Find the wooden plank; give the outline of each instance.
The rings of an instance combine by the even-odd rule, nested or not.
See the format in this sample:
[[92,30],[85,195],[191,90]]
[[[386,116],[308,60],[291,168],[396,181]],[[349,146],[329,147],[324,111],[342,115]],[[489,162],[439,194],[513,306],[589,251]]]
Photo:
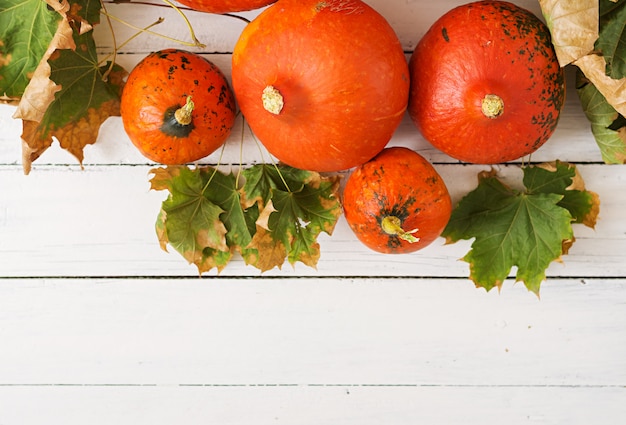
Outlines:
[[74,387],[57,386],[53,387],[0,387],[0,422],[9,425],[40,425],[44,417],[46,423],[104,425],[117,424],[122,425],[133,424],[169,425],[173,423],[236,425],[317,425],[330,422],[335,425],[372,424],[400,425],[424,423],[434,425],[480,425],[493,423],[558,425],[621,424],[626,421],[626,413],[623,407],[626,396],[625,388],[515,387],[285,387],[266,386],[260,387]]
[[209,281],[193,279],[16,279],[0,281],[0,386],[135,386],[226,385],[478,387],[497,389],[504,387],[560,387],[626,388],[626,279],[557,279],[543,289],[541,300],[509,281],[501,293],[480,291],[464,280],[424,279],[224,279]]
[[[197,275],[197,270],[191,266],[176,252],[166,253],[159,248],[154,225],[161,203],[168,195],[164,192],[149,191],[149,166],[93,166],[80,171],[72,167],[41,168],[27,177],[23,176],[19,166],[0,167],[0,180],[3,186],[0,210],[0,276],[120,276]],[[320,235],[322,255],[316,270],[297,263],[295,269],[287,265],[283,269],[266,272],[266,276],[416,276],[464,277],[468,275],[467,264],[458,260],[469,250],[470,241],[445,246],[441,238],[425,249],[412,254],[393,256],[375,253],[361,245],[341,217],[332,236]],[[626,253],[623,248],[626,236],[626,222],[621,218],[626,199],[622,187],[623,167],[610,167],[602,165],[579,165],[589,189],[598,192],[602,200],[600,220],[595,230],[574,224],[577,240],[563,264],[555,263],[549,268],[549,276],[626,276]],[[487,167],[448,165],[439,164],[437,168],[450,190],[455,203],[475,186],[477,173]],[[258,270],[244,264],[241,258],[237,257],[223,270],[222,275],[259,276]],[[517,166],[499,166],[500,174],[513,184],[520,175]]]

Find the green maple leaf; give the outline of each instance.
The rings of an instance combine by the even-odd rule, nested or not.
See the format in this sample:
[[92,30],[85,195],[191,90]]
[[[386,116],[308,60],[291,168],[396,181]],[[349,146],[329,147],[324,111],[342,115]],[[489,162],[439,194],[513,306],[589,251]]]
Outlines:
[[537,166],[525,168],[523,182],[529,193],[542,193],[563,195],[563,197],[557,205],[568,210],[572,217],[574,223],[581,223],[593,227],[597,218],[597,206],[599,199],[595,193],[584,189],[584,186],[576,186],[574,183],[577,173],[575,165],[558,161],[552,166]]
[[517,267],[516,280],[522,281],[529,290],[538,295],[541,283],[545,280],[547,267],[564,254],[564,244],[573,243],[572,222],[591,213],[594,197],[589,192],[570,189],[575,173],[575,166],[558,162],[553,172],[537,166],[523,168],[525,191],[515,190],[503,184],[493,172],[480,174],[478,187],[463,198],[453,212],[450,220],[442,235],[451,243],[463,239],[475,239],[470,250],[463,258],[470,266],[470,277],[478,287],[484,288],[488,291],[495,287],[499,288],[510,273],[513,267]]
[[[243,171],[240,176],[245,178],[245,183],[239,188],[239,178],[233,174],[225,174],[211,167],[200,167],[192,170],[185,166],[171,166],[152,170],[152,190],[168,190],[169,196],[163,203],[156,222],[156,231],[163,249],[170,245],[191,263],[196,265],[200,273],[216,268],[220,271],[228,264],[234,252],[239,252],[247,263],[258,268],[262,271],[281,266],[286,258],[292,263],[299,261],[311,266],[315,265],[319,257],[319,245],[316,237],[323,231],[331,233],[341,210],[337,197],[338,178],[323,178],[316,173],[311,173],[289,168],[255,165]],[[287,188],[298,188],[295,193]]]
[[244,170],[242,174],[245,179],[245,184],[242,191],[246,198],[244,202],[248,206],[256,203],[262,208],[271,199],[271,190],[276,189],[287,191],[299,191],[306,182],[316,174],[286,166],[276,167],[271,165],[259,164]]
[[62,18],[60,14],[48,7],[43,0],[1,0],[0,5],[0,96],[5,95],[12,98],[17,98],[21,97],[34,72],[52,40],[57,29],[58,23]]
[[[199,169],[193,170],[183,166],[176,167],[172,166],[151,171],[155,176],[152,180],[152,188],[159,190],[168,189],[169,197],[162,203],[161,211],[157,219],[156,226],[162,248],[169,244],[185,258],[188,262],[196,265],[200,273],[216,267],[220,269],[224,267],[232,255],[227,244],[226,236],[227,230],[220,216],[225,210],[215,202],[215,197],[224,200],[225,196],[221,193],[216,196],[218,190],[228,186],[228,177],[212,169]],[[210,178],[212,185],[206,184]]]
[[[268,165],[256,165],[244,171],[246,182],[243,188],[248,205],[254,202],[260,209],[271,208],[267,217],[267,224],[263,226],[268,233],[262,232],[253,241],[252,247],[257,249],[261,270],[281,265],[285,256],[292,265],[299,261],[314,267],[320,257],[320,250],[317,238],[321,232],[332,233],[341,209],[337,195],[339,181],[337,177],[322,178],[318,173],[306,171],[286,166],[276,167]],[[269,260],[263,258],[264,253],[268,253]]]

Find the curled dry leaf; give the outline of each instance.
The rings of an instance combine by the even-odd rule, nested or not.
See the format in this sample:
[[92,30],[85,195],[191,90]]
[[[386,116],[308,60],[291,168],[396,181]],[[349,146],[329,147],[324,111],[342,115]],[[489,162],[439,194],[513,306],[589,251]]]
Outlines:
[[12,118],[21,119],[27,121],[41,122],[48,107],[54,99],[55,95],[61,88],[54,83],[50,78],[51,70],[48,60],[53,53],[58,49],[75,49],[75,44],[72,35],[73,30],[70,25],[67,15],[70,9],[69,3],[65,0],[58,1],[52,0],[46,0],[47,4],[62,16],[62,20],[59,22],[57,30],[47,50],[42,58],[22,96],[15,112]]
[[598,11],[598,0],[563,1],[559,0],[539,0],[543,15],[552,35],[552,40],[560,65],[564,66],[590,53],[594,48],[594,44],[598,37],[599,32]]
[[551,33],[553,43],[560,65],[564,66],[571,63],[579,67],[584,74],[614,108],[622,115],[626,115],[626,78],[614,79],[607,75],[607,64],[604,57],[594,52],[595,44],[599,37],[600,28],[599,17],[599,0],[581,0],[577,1],[559,0],[539,0],[542,12]]
[[595,54],[591,54],[583,57],[575,61],[574,65],[578,66],[584,74],[605,98],[610,105],[621,115],[626,116],[626,78],[616,79],[606,75],[606,62],[604,57]]

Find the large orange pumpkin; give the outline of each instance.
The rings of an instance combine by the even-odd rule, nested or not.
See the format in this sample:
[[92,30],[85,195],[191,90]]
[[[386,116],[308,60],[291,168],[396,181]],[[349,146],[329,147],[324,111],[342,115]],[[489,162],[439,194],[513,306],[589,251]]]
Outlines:
[[277,0],[178,0],[178,2],[191,8],[198,11],[213,13],[227,13],[254,10],[268,5],[275,2]]
[[234,95],[224,75],[214,64],[197,54],[177,49],[166,49],[148,55],[132,70],[124,87],[121,99],[121,116],[125,130],[131,140],[141,153],[149,159],[164,164],[183,164],[197,160],[209,155],[222,145],[230,135],[234,122],[236,111]]
[[449,220],[452,208],[450,196],[444,181],[430,163],[416,152],[404,147],[391,147],[385,149],[373,159],[358,167],[352,172],[346,182],[342,198],[345,218],[358,239],[366,246],[380,253],[410,253],[426,247],[439,237]]
[[438,149],[459,160],[475,163],[498,163],[517,159],[533,152],[546,142],[556,128],[565,96],[563,71],[558,62],[551,41],[549,30],[534,14],[513,4],[501,1],[479,1],[454,8],[436,21],[416,46],[410,60],[410,68],[412,83],[409,105],[409,114],[425,138]]
[[232,60],[232,82],[239,106],[254,133],[273,155],[286,164],[297,168],[324,172],[349,169],[372,158],[386,146],[403,117],[407,107],[409,84],[408,65],[398,38],[388,22],[375,10],[359,0],[281,0],[265,10],[244,29],[234,49]]

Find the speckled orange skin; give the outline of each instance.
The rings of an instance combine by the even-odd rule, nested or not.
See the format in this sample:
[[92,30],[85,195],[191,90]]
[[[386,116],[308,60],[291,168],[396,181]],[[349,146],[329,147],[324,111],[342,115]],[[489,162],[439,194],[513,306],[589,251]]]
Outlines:
[[[283,162],[296,168],[322,172],[345,170],[361,164],[373,157],[385,147],[405,114],[408,98],[409,82],[408,65],[400,43],[393,29],[383,17],[368,5],[358,0],[281,0],[265,10],[244,29],[234,49],[232,60],[232,79],[239,106],[254,133],[270,152]],[[262,99],[263,90],[270,85],[279,91],[284,99],[284,107],[277,116],[264,109]]]
[[[345,218],[358,239],[365,245],[374,251],[390,254],[410,253],[426,247],[439,237],[449,220],[452,209],[451,200],[445,183],[430,163],[418,153],[403,147],[391,147],[385,149],[370,161],[356,168],[348,178],[343,193],[342,201]],[[385,233],[381,226],[382,219],[390,215],[400,218],[404,231],[418,230],[412,235],[419,238],[419,242],[409,242]]]
[[[434,23],[415,48],[410,60],[411,84],[409,114],[425,138],[436,148],[461,161],[487,164],[511,161],[534,152],[548,140],[557,126],[565,95],[564,75],[552,46],[548,28],[532,13],[513,4],[501,1],[483,1],[463,5],[451,10]],[[504,113],[496,118],[486,118],[481,109],[482,98],[488,94],[497,94],[504,102]]]
[[198,11],[213,13],[227,13],[254,10],[266,6],[275,2],[277,0],[178,0],[178,2],[191,8]]
[[[212,63],[196,54],[176,49],[169,49],[149,54],[130,73],[121,97],[121,115],[126,132],[133,143],[145,157],[153,161],[168,165],[189,163],[208,156],[221,146],[229,136],[233,127],[236,113],[234,95],[221,71]],[[164,118],[167,111],[183,106],[190,95],[195,105],[192,115],[192,128],[187,135],[173,135],[164,130]]]

